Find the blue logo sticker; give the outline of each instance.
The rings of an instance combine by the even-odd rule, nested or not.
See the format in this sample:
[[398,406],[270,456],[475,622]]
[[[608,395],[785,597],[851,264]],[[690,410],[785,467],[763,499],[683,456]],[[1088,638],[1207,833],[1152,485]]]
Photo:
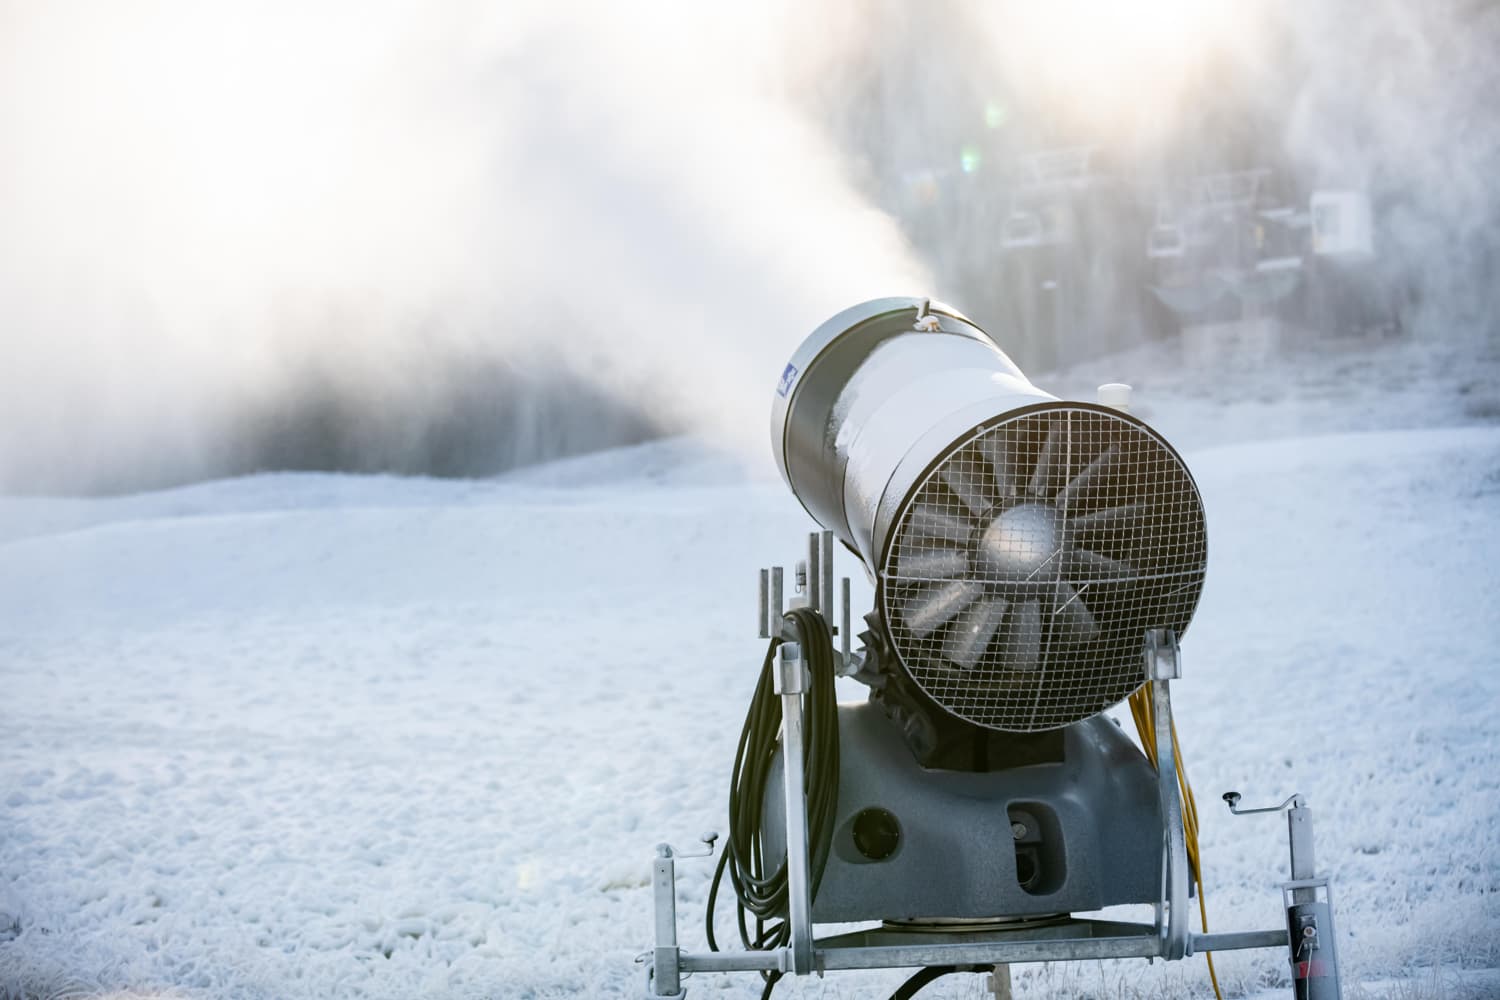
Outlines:
[[778,387],[778,394],[783,397],[786,397],[792,386],[798,373],[797,369],[793,364],[788,364],[781,377]]

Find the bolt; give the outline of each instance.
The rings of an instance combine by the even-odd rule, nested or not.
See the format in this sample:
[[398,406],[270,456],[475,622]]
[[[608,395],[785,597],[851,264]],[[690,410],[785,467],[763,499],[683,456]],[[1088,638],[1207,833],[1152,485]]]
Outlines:
[[1022,822],[1012,822],[1011,829],[1014,839],[1019,840],[1023,838],[1027,833],[1027,827]]

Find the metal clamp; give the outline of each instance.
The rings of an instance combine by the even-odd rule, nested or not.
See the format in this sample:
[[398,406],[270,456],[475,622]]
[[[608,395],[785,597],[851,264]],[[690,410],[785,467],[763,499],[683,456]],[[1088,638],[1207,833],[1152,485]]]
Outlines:
[[1144,670],[1146,681],[1166,681],[1181,679],[1181,666],[1180,649],[1176,632],[1170,629],[1151,629],[1146,632],[1144,646]]
[[940,318],[930,312],[931,298],[922,298],[918,304],[913,329],[919,332],[942,332]]
[[799,643],[787,640],[777,650],[777,667],[774,679],[774,692],[779,695],[800,695],[806,690],[809,678]]

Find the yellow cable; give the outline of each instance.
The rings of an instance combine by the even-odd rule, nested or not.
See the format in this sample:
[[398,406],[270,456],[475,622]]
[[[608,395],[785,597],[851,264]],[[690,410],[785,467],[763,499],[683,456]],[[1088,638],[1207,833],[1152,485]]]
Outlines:
[[[1202,929],[1207,934],[1206,896],[1203,885],[1198,835],[1198,818],[1195,800],[1185,772],[1174,719],[1170,728],[1176,776],[1182,793],[1181,805],[1186,848],[1190,869],[1190,876],[1196,884]],[[1129,698],[1131,711],[1144,750],[1153,767],[1157,766],[1157,751],[1152,703],[1152,684],[1148,683]],[[1223,1000],[1215,969],[1211,952],[1204,952],[1216,1000]]]

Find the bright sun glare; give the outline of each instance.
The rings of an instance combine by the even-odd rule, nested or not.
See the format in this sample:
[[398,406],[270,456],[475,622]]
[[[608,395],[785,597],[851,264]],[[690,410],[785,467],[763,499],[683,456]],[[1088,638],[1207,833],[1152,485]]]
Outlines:
[[997,57],[1003,60],[1016,84],[1086,124],[1109,131],[1162,124],[1193,75],[1218,53],[1248,42],[1260,4],[1226,0],[1050,0],[1046,3],[1019,2],[993,7],[988,22]]

